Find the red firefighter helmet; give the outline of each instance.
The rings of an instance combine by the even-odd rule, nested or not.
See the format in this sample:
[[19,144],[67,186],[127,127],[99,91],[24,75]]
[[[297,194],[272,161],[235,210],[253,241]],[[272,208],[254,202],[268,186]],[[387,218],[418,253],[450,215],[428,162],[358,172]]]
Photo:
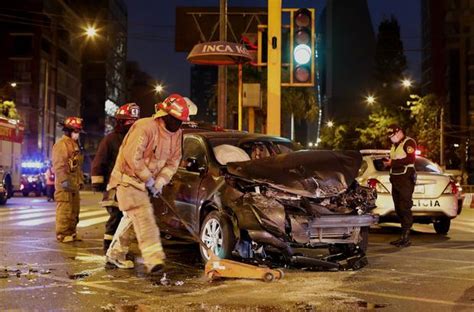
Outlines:
[[60,123],[63,127],[74,131],[81,132],[82,132],[83,128],[83,119],[78,117],[67,117],[64,121],[63,123]]
[[189,115],[197,115],[197,107],[189,98],[180,96],[179,94],[170,94],[163,102],[155,104],[155,113],[154,117],[158,118],[169,114],[170,115],[182,121],[189,121]]
[[139,119],[140,117],[140,107],[135,103],[128,103],[124,105],[123,105],[116,111],[115,116],[116,119],[135,120]]

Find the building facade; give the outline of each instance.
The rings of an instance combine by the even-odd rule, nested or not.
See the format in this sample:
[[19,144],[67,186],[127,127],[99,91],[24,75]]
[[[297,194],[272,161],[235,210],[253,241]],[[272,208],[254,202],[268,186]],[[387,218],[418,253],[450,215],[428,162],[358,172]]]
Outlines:
[[85,170],[88,170],[89,160],[93,158],[101,139],[113,126],[113,117],[117,108],[126,102],[127,87],[126,80],[127,38],[127,8],[123,0],[83,0],[75,2],[75,7],[85,16],[89,16],[88,23],[99,31],[96,37],[88,41],[84,50],[82,72],[82,90],[81,115],[84,119],[86,135],[82,137],[86,156]]
[[446,146],[445,155],[456,149],[457,154],[461,156],[463,167],[469,175],[468,183],[474,183],[474,158],[472,154],[474,147],[474,0],[422,0],[422,7],[423,54],[422,61],[422,94],[432,93],[437,95],[445,106],[446,115],[445,124],[446,131],[445,138]]
[[[324,119],[344,122],[354,118],[365,118],[368,112],[362,98],[370,91],[373,79],[372,69],[374,64],[375,46],[375,37],[367,2],[366,0],[353,0],[349,1],[339,0],[328,0],[326,5],[321,14],[317,26],[318,69]],[[350,111],[350,116],[346,113]]]
[[[52,145],[62,134],[61,127],[57,124],[67,116],[80,114],[81,82],[81,47],[82,43],[79,34],[82,30],[78,27],[81,20],[68,1],[58,0],[47,0],[41,1],[23,0],[3,3],[0,10],[5,16],[0,22],[0,40],[2,44],[0,51],[0,87],[15,82],[16,86],[9,94],[14,100],[21,119],[25,125],[25,135],[22,154],[27,158],[48,159],[51,154]],[[23,10],[28,6],[28,11]]]

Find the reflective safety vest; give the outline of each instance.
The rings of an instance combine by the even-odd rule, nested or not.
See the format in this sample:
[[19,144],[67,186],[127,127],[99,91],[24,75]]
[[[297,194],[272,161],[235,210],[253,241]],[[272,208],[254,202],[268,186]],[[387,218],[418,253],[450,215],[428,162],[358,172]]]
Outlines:
[[[407,157],[407,154],[404,149],[405,144],[408,140],[412,140],[415,141],[413,139],[407,136],[406,135],[405,139],[396,146],[393,143],[390,152],[390,156],[391,160],[403,159]],[[402,175],[406,173],[408,169],[409,168],[413,168],[416,166],[413,164],[407,164],[409,165],[404,165],[404,170],[401,172],[396,172],[396,173],[392,171],[392,168],[390,168],[390,174],[397,175]]]

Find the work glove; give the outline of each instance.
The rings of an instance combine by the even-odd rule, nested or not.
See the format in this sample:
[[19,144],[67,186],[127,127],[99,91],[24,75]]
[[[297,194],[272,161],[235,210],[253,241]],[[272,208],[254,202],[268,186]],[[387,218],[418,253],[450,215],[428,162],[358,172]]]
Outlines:
[[64,180],[66,181],[61,182],[61,187],[66,191],[70,192],[75,191],[72,188],[72,187],[68,180]]
[[95,193],[96,192],[104,192],[106,190],[105,185],[104,183],[94,183],[93,182],[92,187]]
[[156,188],[155,186],[155,182],[153,178],[150,178],[145,184],[146,187],[149,193],[152,197],[157,198],[161,193],[161,189]]

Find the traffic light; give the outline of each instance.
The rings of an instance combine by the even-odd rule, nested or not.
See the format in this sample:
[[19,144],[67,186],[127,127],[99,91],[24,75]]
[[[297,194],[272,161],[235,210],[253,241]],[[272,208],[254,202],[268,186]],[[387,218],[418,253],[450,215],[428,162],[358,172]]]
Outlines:
[[314,15],[314,9],[307,9],[303,8],[291,12],[290,37],[290,51],[291,55],[290,60],[290,86],[314,86],[315,58],[315,29],[314,24],[315,20]]

